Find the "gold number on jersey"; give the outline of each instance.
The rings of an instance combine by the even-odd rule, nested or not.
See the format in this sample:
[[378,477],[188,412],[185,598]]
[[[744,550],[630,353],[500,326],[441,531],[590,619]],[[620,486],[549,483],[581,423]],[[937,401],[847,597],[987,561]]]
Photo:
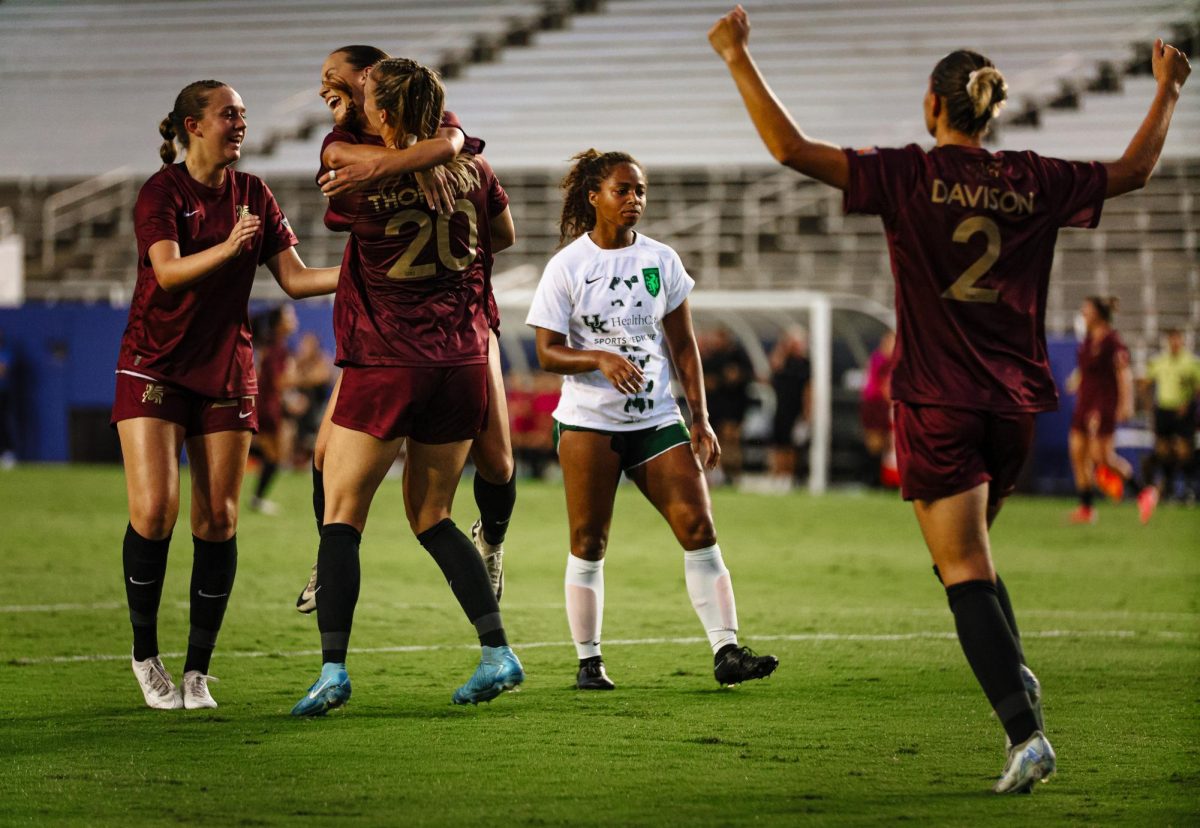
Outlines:
[[983,254],[969,267],[960,276],[953,284],[942,293],[942,298],[965,302],[986,303],[996,303],[1000,294],[998,289],[974,287],[975,282],[985,275],[1000,256],[1001,248],[1001,236],[999,227],[994,220],[983,216],[975,216],[966,219],[957,226],[951,240],[957,243],[965,243],[978,233],[984,233],[987,238],[987,247]]
[[399,228],[406,223],[417,224],[417,236],[399,256],[396,262],[386,275],[390,278],[397,280],[428,278],[436,274],[436,265],[432,263],[414,266],[413,261],[423,251],[433,232],[433,225],[428,213],[411,209],[401,211],[392,216],[385,229],[385,236],[399,235]]
[[[429,278],[437,274],[437,264],[413,265],[414,260],[422,253],[436,229],[438,258],[447,269],[462,272],[476,259],[476,248],[478,237],[477,214],[473,204],[468,199],[457,199],[452,213],[438,216],[436,228],[427,212],[409,209],[398,212],[389,221],[385,229],[385,235],[390,236],[398,235],[400,227],[408,223],[417,224],[417,235],[399,257],[387,274],[390,279],[399,280]],[[450,248],[451,231],[449,226],[452,215],[462,213],[467,217],[468,231],[467,251],[461,257],[455,257]]]

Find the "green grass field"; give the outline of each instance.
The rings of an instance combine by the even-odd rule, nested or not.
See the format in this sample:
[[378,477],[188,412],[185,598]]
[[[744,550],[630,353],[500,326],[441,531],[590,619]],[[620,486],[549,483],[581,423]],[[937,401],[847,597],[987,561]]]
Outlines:
[[[573,689],[575,660],[561,604],[566,529],[560,488],[524,483],[507,545],[506,625],[529,676],[522,690],[473,709],[450,706],[450,693],[475,667],[473,636],[436,567],[406,530],[397,482],[388,481],[377,499],[363,547],[363,587],[352,643],[353,700],[323,720],[293,720],[287,711],[320,670],[315,620],[291,609],[317,550],[305,475],[283,476],[276,491],[284,517],[242,516],[239,577],[213,666],[218,711],[153,711],[144,707],[127,662],[130,637],[119,568],[125,517],[124,481],[117,468],[29,467],[0,475],[4,577],[0,581],[0,824],[277,824],[484,825],[973,824],[1198,824],[1200,814],[1200,512],[1164,507],[1149,527],[1138,526],[1133,506],[1102,506],[1098,526],[1067,527],[1068,501],[1019,498],[1010,503],[993,536],[997,564],[1012,593],[1031,664],[1044,684],[1048,733],[1059,754],[1059,774],[1032,797],[997,797],[988,792],[1003,763],[1003,736],[952,635],[953,625],[909,508],[891,496],[766,497],[719,491],[714,498],[721,543],[734,577],[743,641],[782,660],[772,679],[722,691],[712,679],[710,652],[685,594],[681,557],[665,526],[630,487],[620,493],[606,576],[605,657],[617,692],[584,696]],[[191,554],[186,518],[176,530],[159,626],[166,665],[179,677],[186,638],[186,590]],[[476,515],[468,485],[458,500],[459,524],[467,527]]]

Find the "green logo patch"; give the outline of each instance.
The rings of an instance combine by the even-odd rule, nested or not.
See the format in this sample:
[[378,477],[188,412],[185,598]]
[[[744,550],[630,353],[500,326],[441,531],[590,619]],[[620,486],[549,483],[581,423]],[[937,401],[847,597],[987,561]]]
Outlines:
[[645,287],[652,297],[657,297],[661,288],[661,282],[659,268],[644,268],[642,271]]

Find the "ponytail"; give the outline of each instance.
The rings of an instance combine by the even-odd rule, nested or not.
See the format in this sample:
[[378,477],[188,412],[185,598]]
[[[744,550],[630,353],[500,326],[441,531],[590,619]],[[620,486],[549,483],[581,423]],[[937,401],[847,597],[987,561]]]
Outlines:
[[172,121],[173,113],[169,113],[159,124],[159,134],[163,137],[163,142],[160,147],[159,154],[164,166],[174,163],[177,153],[175,145],[175,128]]
[[188,145],[189,135],[184,125],[186,118],[201,119],[208,104],[209,92],[228,85],[222,82],[214,80],[200,80],[185,86],[178,94],[173,108],[159,124],[159,133],[164,140],[158,151],[164,166],[174,163],[177,155],[175,144],[177,140],[186,150]]
[[1119,305],[1119,300],[1117,296],[1113,295],[1108,297],[1096,296],[1090,296],[1085,299],[1090,303],[1096,311],[1100,319],[1106,323],[1111,323]]
[[574,164],[560,184],[564,192],[562,212],[560,218],[560,245],[593,229],[595,225],[595,211],[588,198],[588,194],[599,190],[603,181],[617,164],[628,163],[644,170],[639,162],[627,153],[619,152],[602,153],[592,147],[577,154],[570,159]]
[[1002,108],[1008,96],[1008,86],[1002,74],[989,59],[976,52],[964,49],[950,53],[936,65],[931,76],[932,91],[944,100],[951,128],[968,135],[980,135],[985,133]]

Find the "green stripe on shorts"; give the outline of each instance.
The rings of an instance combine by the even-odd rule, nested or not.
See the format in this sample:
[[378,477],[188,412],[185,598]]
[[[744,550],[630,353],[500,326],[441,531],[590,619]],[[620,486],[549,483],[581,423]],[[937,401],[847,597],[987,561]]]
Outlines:
[[553,432],[554,447],[557,454],[561,432],[568,431],[590,432],[610,437],[612,450],[620,456],[620,463],[622,470],[629,470],[654,458],[679,445],[690,444],[690,434],[682,421],[677,421],[660,426],[630,431],[615,431],[565,424],[555,420]]

